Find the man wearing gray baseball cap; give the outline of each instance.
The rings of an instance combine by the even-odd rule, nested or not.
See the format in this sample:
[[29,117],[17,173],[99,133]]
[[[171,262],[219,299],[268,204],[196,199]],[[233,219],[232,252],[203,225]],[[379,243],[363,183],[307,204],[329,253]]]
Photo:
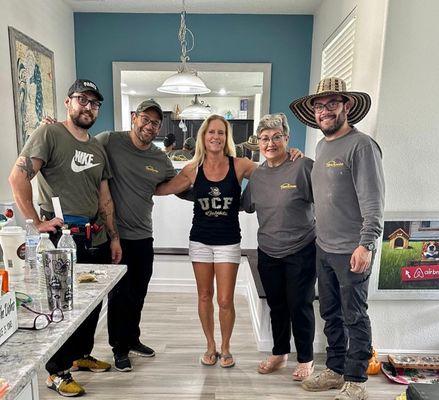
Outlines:
[[97,140],[103,144],[108,156],[113,175],[109,183],[116,210],[116,223],[119,230],[123,255],[121,263],[126,264],[128,269],[126,274],[109,294],[108,309],[108,322],[109,342],[113,349],[116,370],[126,372],[132,370],[129,353],[145,357],[154,357],[155,351],[141,343],[139,325],[144,301],[153,269],[152,198],[157,185],[172,178],[176,173],[171,162],[164,152],[153,143],[161,127],[163,116],[163,112],[159,104],[150,98],[140,103],[131,118],[131,130],[123,132],[104,132],[96,136]]

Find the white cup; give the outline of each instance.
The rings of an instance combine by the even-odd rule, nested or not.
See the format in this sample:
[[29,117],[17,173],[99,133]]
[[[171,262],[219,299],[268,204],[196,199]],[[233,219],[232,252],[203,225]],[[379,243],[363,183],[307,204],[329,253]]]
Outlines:
[[0,231],[0,244],[2,248],[4,264],[10,278],[11,282],[23,280],[24,279],[25,265],[25,232],[20,226],[5,226]]

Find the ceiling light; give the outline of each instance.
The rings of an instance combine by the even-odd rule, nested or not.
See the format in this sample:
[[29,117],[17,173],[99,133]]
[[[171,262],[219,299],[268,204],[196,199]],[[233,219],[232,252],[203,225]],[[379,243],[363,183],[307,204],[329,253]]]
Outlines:
[[198,99],[198,95],[195,96],[194,100],[192,100],[192,104],[187,107],[179,114],[180,118],[185,119],[203,119],[210,115],[212,111],[209,105],[206,104]]
[[[181,14],[180,28],[179,29],[178,38],[180,42],[181,50],[181,54],[180,59],[182,63],[176,74],[173,75],[165,80],[161,86],[157,89],[159,92],[175,94],[205,94],[211,91],[197,75],[197,71],[189,67],[187,63],[190,59],[187,53],[194,49],[194,36],[191,30],[186,27],[185,16],[186,18],[185,4],[185,0],[183,0],[183,10]],[[186,33],[189,33],[192,40],[192,45],[188,50],[187,48]]]
[[129,93],[130,95],[134,95],[138,93],[134,90],[130,90]]
[[129,86],[125,83],[121,83],[121,87],[126,87]]
[[225,89],[223,88],[221,88],[218,92],[218,94],[222,95],[226,95],[227,93]]

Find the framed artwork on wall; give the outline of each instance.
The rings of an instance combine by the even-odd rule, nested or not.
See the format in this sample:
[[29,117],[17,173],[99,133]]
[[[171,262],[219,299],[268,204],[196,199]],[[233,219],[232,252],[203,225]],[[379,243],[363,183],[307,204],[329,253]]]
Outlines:
[[19,154],[28,137],[39,125],[42,119],[47,116],[57,117],[56,112],[56,96],[55,83],[54,56],[53,52],[31,38],[12,27],[8,27],[9,33],[9,37],[14,103],[16,125],[17,149]]
[[371,299],[408,300],[439,299],[439,216],[435,213],[423,214],[415,216],[394,215],[385,217],[383,236],[374,263],[371,282]]

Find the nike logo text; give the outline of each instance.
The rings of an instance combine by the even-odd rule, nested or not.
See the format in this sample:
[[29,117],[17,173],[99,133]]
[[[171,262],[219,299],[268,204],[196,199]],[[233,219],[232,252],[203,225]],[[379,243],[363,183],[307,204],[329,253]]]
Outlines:
[[72,159],[71,163],[71,167],[72,171],[78,173],[96,166],[100,165],[100,163],[93,164],[93,159],[94,155],[77,150],[75,150],[75,154]]

